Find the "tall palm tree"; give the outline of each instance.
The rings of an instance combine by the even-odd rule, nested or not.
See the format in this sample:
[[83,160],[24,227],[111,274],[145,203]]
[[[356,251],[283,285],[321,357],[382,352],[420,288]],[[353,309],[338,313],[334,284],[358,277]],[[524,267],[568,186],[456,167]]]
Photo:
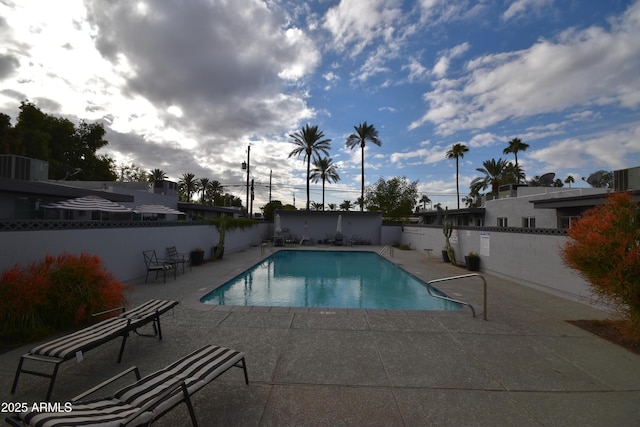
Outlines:
[[505,174],[510,176],[512,174],[507,174],[510,167],[511,163],[500,158],[496,161],[495,159],[487,160],[483,162],[483,168],[477,168],[476,170],[484,174],[486,176],[474,178],[470,184],[471,194],[478,194],[483,190],[491,186],[493,195],[497,197],[499,186],[505,182],[503,182],[505,178]]
[[427,203],[431,203],[431,199],[426,195],[423,195],[420,200],[420,201],[423,205],[423,210],[426,210],[426,205]]
[[318,130],[318,126],[311,126],[308,124],[300,130],[288,136],[292,138],[292,143],[296,146],[288,157],[298,156],[303,155],[303,160],[307,161],[307,174],[306,178],[307,184],[307,193],[306,210],[309,210],[310,204],[310,194],[309,189],[310,173],[311,157],[319,157],[319,153],[322,153],[327,156],[329,155],[330,143],[331,139],[324,139],[325,137],[323,132]]
[[572,175],[568,175],[564,182],[565,184],[566,182],[569,186],[569,188],[571,188],[571,184],[576,182]]
[[167,177],[166,173],[160,169],[155,169],[151,170],[148,175],[148,178],[150,182],[160,181],[166,179]]
[[179,181],[179,185],[180,189],[185,197],[185,202],[192,202],[192,196],[197,190],[197,182],[194,173],[184,173]]
[[197,181],[198,187],[201,192],[201,203],[205,205],[205,196],[211,182],[208,178],[204,177],[206,178],[201,178]]
[[453,145],[451,150],[447,151],[446,156],[449,159],[454,158],[456,162],[456,179],[457,201],[457,208],[460,209],[459,181],[459,158],[463,158],[465,153],[469,151],[469,149],[466,145],[459,143]]
[[[366,121],[354,127],[356,133],[350,135],[346,141],[346,146],[351,149],[359,146],[361,149],[362,162],[361,167],[361,177],[362,181],[361,190],[361,200],[364,201],[364,187],[365,183],[364,172],[364,151],[367,141],[371,142],[379,146],[383,143],[378,139],[378,133],[373,124],[368,125]],[[364,203],[360,203],[361,211],[364,211]]]
[[224,207],[224,199],[223,195],[224,187],[220,182],[216,180],[212,180],[209,184],[208,189],[209,194],[210,192],[210,197],[212,201],[214,206],[221,201]]
[[[503,154],[514,154],[515,160],[515,164],[516,170],[519,170],[518,158],[517,154],[521,151],[526,151],[527,148],[529,148],[529,144],[523,143],[520,139],[516,137],[509,141],[508,146],[503,150]],[[517,183],[520,183],[520,178],[518,175],[518,179]]]
[[334,164],[331,158],[323,157],[325,158],[318,158],[314,160],[314,167],[311,171],[310,179],[314,182],[322,181],[322,209],[324,212],[325,198],[325,182],[338,182],[340,178],[337,171],[337,165]]

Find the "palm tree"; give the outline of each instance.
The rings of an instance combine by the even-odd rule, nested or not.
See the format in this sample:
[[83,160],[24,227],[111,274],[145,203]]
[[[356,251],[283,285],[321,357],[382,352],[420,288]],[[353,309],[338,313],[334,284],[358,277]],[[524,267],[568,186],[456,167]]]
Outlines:
[[[371,142],[381,147],[382,142],[378,138],[378,133],[373,124],[368,125],[366,121],[358,126],[354,126],[356,133],[350,135],[346,141],[346,146],[351,149],[352,149],[358,146],[361,148],[362,157],[361,172],[362,185],[361,186],[361,198],[364,202],[364,187],[365,183],[364,172],[364,151],[367,141]],[[364,203],[360,203],[361,211],[364,209]]]
[[208,189],[211,182],[208,178],[200,178],[197,182],[199,190],[201,191],[201,203],[205,205],[205,193],[206,195]]
[[185,197],[187,203],[192,201],[191,197],[197,190],[197,182],[194,173],[184,173],[178,184],[179,184],[180,189]]
[[420,201],[423,205],[423,210],[426,210],[426,204],[431,202],[430,198],[426,195],[423,195],[420,200]]
[[311,202],[311,206],[315,211],[319,211],[324,209],[324,205],[322,205],[318,202]]
[[224,197],[223,195],[224,187],[218,180],[213,180],[209,183],[208,188],[209,198],[211,199],[214,206],[220,202],[224,207]]
[[570,175],[565,179],[564,183],[566,183],[570,186],[568,187],[571,188],[571,184],[575,182],[575,178],[574,180],[573,176]]
[[154,169],[149,172],[148,177],[149,181],[151,182],[160,181],[166,179],[167,177],[166,173],[160,169]]
[[[529,144],[523,143],[520,139],[516,137],[509,141],[507,148],[503,149],[503,154],[514,154],[515,158],[515,166],[517,170],[519,170],[518,159],[517,155],[519,151],[526,151],[527,148],[529,148]],[[517,183],[520,183],[520,178],[518,175],[518,179]]]
[[325,182],[338,182],[340,178],[337,172],[337,165],[334,164],[332,159],[327,157],[323,158],[318,158],[314,160],[314,168],[311,172],[310,178],[314,183],[322,180],[322,209],[324,212],[325,196]]
[[339,208],[344,211],[349,211],[354,207],[352,201],[348,200],[345,200],[340,204]]
[[320,152],[327,156],[329,155],[330,139],[324,139],[324,133],[318,130],[318,126],[311,126],[308,124],[301,129],[301,130],[289,135],[292,139],[292,143],[297,147],[287,156],[290,157],[303,155],[303,160],[307,161],[307,174],[306,178],[307,184],[307,194],[306,209],[309,210],[310,202],[310,194],[309,189],[310,173],[311,157],[318,157]]
[[456,179],[457,201],[457,208],[460,209],[459,183],[459,158],[463,158],[465,153],[469,151],[469,149],[466,145],[459,143],[454,144],[451,150],[447,151],[446,158],[454,158],[456,161]]
[[474,194],[478,194],[483,190],[490,186],[491,186],[493,195],[497,197],[499,186],[504,183],[505,173],[509,170],[511,163],[500,158],[496,161],[495,159],[487,160],[483,162],[483,168],[477,168],[476,170],[484,174],[484,177],[478,177],[473,179],[470,185],[471,193]]

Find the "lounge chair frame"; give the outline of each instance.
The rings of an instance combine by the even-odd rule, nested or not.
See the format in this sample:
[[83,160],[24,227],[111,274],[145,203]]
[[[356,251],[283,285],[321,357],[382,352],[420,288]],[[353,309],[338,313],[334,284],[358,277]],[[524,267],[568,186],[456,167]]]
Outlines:
[[[164,368],[141,379],[138,368],[134,366],[70,400],[75,410],[70,413],[33,413],[25,412],[6,418],[7,422],[14,426],[36,425],[44,420],[59,425],[84,425],[101,422],[123,426],[150,425],[183,402],[187,407],[193,427],[198,426],[191,399],[192,395],[232,367],[243,368],[245,383],[249,384],[244,353],[226,348],[210,345],[206,345]],[[108,398],[85,401],[84,399],[132,372],[136,375],[136,382],[121,389]],[[112,410],[115,405],[123,412]]]
[[185,264],[189,265],[190,272],[192,269],[190,257],[190,254],[184,253],[179,253],[174,245],[170,247],[167,247],[167,253],[169,261],[175,262],[176,268],[178,264],[182,264],[182,273],[185,274]]
[[[64,362],[76,358],[80,361],[86,352],[119,337],[122,339],[117,361],[121,362],[126,342],[130,332],[143,336],[157,336],[162,341],[162,332],[160,322],[160,316],[177,305],[177,301],[151,300],[129,311],[122,307],[94,314],[95,317],[117,311],[122,311],[120,315],[102,321],[75,332],[37,346],[21,356],[10,392],[15,393],[21,373],[48,378],[50,380],[45,400],[50,400],[59,367]],[[25,368],[24,364],[27,360],[47,363],[53,365],[53,370],[49,372],[38,371],[33,369]],[[152,322],[154,334],[140,334],[137,329]]]
[[169,259],[159,259],[156,254],[156,250],[150,250],[146,251],[143,251],[143,255],[147,271],[146,270],[145,283],[147,283],[149,273],[155,271],[157,280],[158,275],[161,271],[163,274],[163,283],[166,283],[166,275],[167,271],[172,270],[174,271],[174,279],[177,278],[177,261]]

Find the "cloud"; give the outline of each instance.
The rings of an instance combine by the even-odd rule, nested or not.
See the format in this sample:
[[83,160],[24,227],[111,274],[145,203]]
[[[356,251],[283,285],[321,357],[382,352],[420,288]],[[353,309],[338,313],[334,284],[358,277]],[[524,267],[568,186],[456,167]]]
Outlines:
[[539,13],[543,8],[552,4],[554,0],[517,0],[509,5],[508,9],[502,14],[502,19],[506,21],[514,18],[518,18],[526,15],[531,12],[535,13]]
[[619,21],[613,21],[610,31],[595,26],[581,31],[572,29],[563,33],[554,41],[540,40],[528,49],[482,56],[468,62],[465,76],[457,80],[440,80],[433,83],[434,89],[423,96],[430,109],[410,126],[410,130],[427,122],[435,123],[438,134],[449,135],[464,129],[483,129],[510,118],[528,117],[539,114],[563,111],[581,105],[607,106],[627,108],[636,108],[640,103],[640,47],[640,2],[635,2]]
[[[616,170],[635,166],[627,160],[631,155],[640,153],[640,144],[636,141],[640,141],[640,123],[628,129],[602,135],[587,139],[570,138],[554,142],[545,148],[527,152],[527,157],[545,164],[553,170],[577,169],[592,164],[600,164],[599,169]],[[571,158],[571,165],[567,165],[567,159]]]
[[323,26],[332,36],[335,49],[342,51],[346,49],[352,49],[351,55],[356,56],[367,46],[371,44],[374,40],[381,39],[388,42],[392,40],[394,35],[394,26],[401,17],[402,13],[398,1],[372,0],[342,0],[339,4],[329,9],[325,16]]
[[432,72],[435,76],[439,78],[443,78],[447,73],[451,60],[464,54],[468,50],[470,46],[468,42],[463,43],[458,45],[451,49],[449,49],[442,54],[433,68]]

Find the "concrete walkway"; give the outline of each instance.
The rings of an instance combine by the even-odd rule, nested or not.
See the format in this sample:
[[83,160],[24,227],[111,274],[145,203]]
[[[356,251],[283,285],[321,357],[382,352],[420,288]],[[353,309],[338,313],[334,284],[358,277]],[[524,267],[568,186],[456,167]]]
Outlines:
[[[205,264],[163,284],[161,279],[135,284],[129,300],[133,306],[152,298],[176,299],[180,301],[174,312],[162,317],[164,341],[134,336],[128,341],[122,364],[116,364],[119,340],[87,353],[82,363],[63,363],[51,401],[62,402],[130,366],[137,365],[145,376],[209,342],[246,352],[250,384],[245,386],[240,369],[229,371],[192,397],[201,426],[422,426],[426,425],[537,426],[605,426],[640,425],[640,357],[569,324],[565,320],[607,318],[607,313],[488,275],[488,321],[482,320],[482,285],[476,278],[444,283],[438,287],[453,297],[471,302],[479,312],[475,319],[468,308],[454,312],[313,309],[211,306],[198,303],[201,296],[255,263],[263,256],[261,247],[226,255],[224,260]],[[15,395],[8,393],[19,358],[31,345],[0,355],[0,396],[2,402],[39,402],[46,393],[46,379],[23,375]],[[423,280],[467,273],[420,252],[395,250],[392,260]],[[172,426],[188,424],[187,412],[182,404],[155,425]]]

